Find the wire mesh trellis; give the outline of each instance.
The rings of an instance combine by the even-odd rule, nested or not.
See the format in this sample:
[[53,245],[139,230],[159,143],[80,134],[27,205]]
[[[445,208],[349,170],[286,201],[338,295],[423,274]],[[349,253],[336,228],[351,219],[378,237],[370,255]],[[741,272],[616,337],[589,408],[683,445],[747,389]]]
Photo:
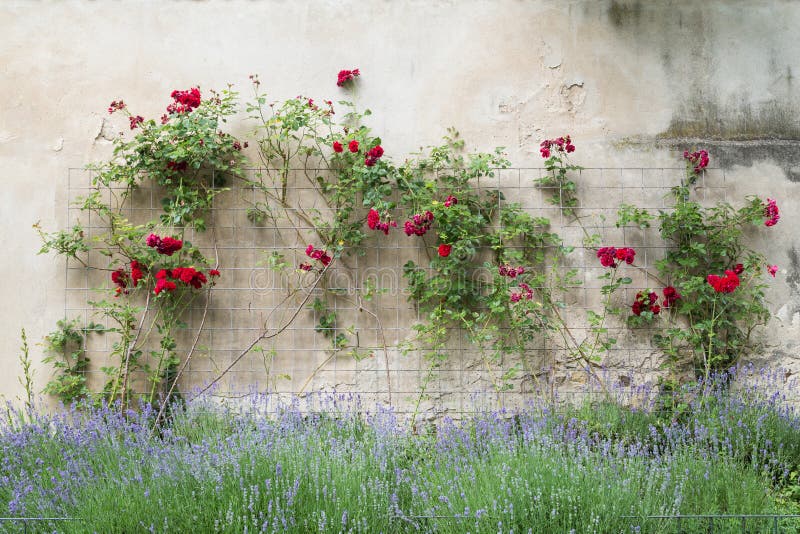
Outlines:
[[[410,300],[401,267],[410,259],[425,268],[435,251],[435,241],[394,232],[385,237],[380,231],[368,237],[364,255],[345,255],[330,271],[326,288],[313,289],[313,297],[327,296],[329,309],[336,314],[336,334],[345,338],[336,349],[319,325],[320,310],[303,309],[285,331],[242,358],[215,388],[216,396],[238,396],[265,390],[289,394],[334,390],[357,392],[365,398],[386,402],[390,390],[398,410],[408,409],[419,399],[421,384],[425,383],[425,407],[439,411],[470,412],[481,406],[517,405],[536,393],[531,375],[521,375],[508,390],[497,388],[477,348],[459,331],[450,332],[446,362],[435,370],[434,379],[427,381],[431,368],[420,350],[402,350],[414,346],[412,326],[425,318]],[[276,329],[299,308],[300,298],[286,300],[287,288],[304,285],[303,271],[276,272],[268,267],[270,254],[280,254],[289,265],[299,265],[314,234],[310,223],[298,215],[300,211],[325,220],[333,215],[311,186],[298,185],[305,170],[291,171],[285,217],[273,219],[263,216],[264,201],[258,189],[243,181],[229,181],[213,203],[206,233],[186,228],[185,238],[201,248],[208,257],[218,256],[222,274],[208,308],[209,319],[199,337],[196,353],[179,384],[184,391],[209,383],[265,328]],[[633,283],[618,295],[620,305],[630,304],[638,291],[659,286],[652,274],[666,247],[655,228],[616,225],[618,208],[622,202],[655,212],[670,209],[670,189],[679,183],[685,170],[669,168],[584,168],[575,179],[578,184],[577,221],[565,215],[561,205],[547,200],[559,191],[535,184],[546,172],[538,168],[500,169],[473,184],[476,189],[503,191],[498,203],[518,203],[528,215],[550,219],[552,227],[573,250],[561,268],[575,270],[581,283],[564,294],[570,327],[584,337],[589,331],[585,312],[601,308],[598,276],[604,272],[595,256],[595,249],[585,244],[586,235],[597,234],[604,245],[636,248],[636,268],[625,268]],[[647,329],[628,330],[620,323],[610,325],[609,334],[619,340],[604,356],[602,373],[608,381],[623,389],[654,380],[664,360],[652,343]],[[579,363],[560,365],[564,350],[545,338],[527,348],[526,354],[549,383],[564,394],[591,389],[589,377]],[[97,299],[96,289],[109,287],[108,270],[92,269],[69,260],[66,265],[65,316],[98,321],[89,302]],[[118,204],[132,222],[141,224],[159,218],[161,191],[150,185],[139,187],[122,203],[121,190],[104,190],[105,201]],[[106,228],[76,205],[76,200],[92,191],[90,170],[71,169],[68,182],[67,223],[80,221],[90,238]],[[728,187],[724,170],[707,169],[693,188],[702,203],[727,201]],[[85,349],[95,375],[107,359],[114,337],[106,335],[91,337]],[[190,345],[204,307],[198,300],[186,313],[186,327],[177,337],[179,347]],[[86,256],[87,265],[106,268],[109,259],[92,250]],[[383,289],[367,303],[362,295],[371,286]],[[488,282],[492,274],[478,268],[471,276]],[[515,364],[511,357],[498,364],[497,374]],[[263,170],[250,169],[247,177],[255,182]],[[396,212],[393,218],[401,222],[408,214]]]

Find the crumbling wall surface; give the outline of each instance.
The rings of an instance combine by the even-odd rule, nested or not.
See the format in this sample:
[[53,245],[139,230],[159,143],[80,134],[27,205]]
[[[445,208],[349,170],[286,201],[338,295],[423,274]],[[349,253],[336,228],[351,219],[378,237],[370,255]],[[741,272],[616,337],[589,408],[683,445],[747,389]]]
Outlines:
[[[800,94],[795,77],[800,70],[800,4],[789,0],[638,1],[634,0],[539,1],[359,0],[294,2],[267,0],[262,1],[36,3],[12,1],[0,3],[0,65],[0,167],[3,171],[0,291],[2,298],[0,349],[0,393],[10,398],[20,395],[18,353],[20,328],[25,328],[32,343],[40,340],[64,314],[68,273],[61,258],[35,255],[40,245],[31,225],[39,220],[47,228],[63,228],[68,221],[69,170],[110,157],[111,141],[125,126],[107,115],[108,102],[120,98],[145,117],[159,117],[172,89],[225,87],[230,82],[248,98],[248,74],[259,73],[264,87],[276,100],[302,94],[333,101],[346,96],[334,83],[338,69],[358,67],[363,73],[353,97],[374,112],[369,121],[393,160],[439,140],[448,126],[455,126],[472,148],[506,147],[515,168],[539,167],[538,142],[570,132],[578,148],[573,160],[587,168],[680,168],[683,149],[708,148],[726,199],[734,203],[750,194],[779,199],[782,223],[755,236],[755,246],[781,267],[767,294],[775,318],[761,334],[767,345],[757,362],[800,370],[800,244],[795,230],[800,204]],[[384,370],[377,358],[363,364],[372,368],[370,388],[379,388]],[[247,137],[251,128],[243,116],[229,125],[235,134]],[[45,383],[51,371],[40,365],[36,377],[37,388]],[[595,174],[583,187],[601,187],[604,175]],[[42,347],[32,345],[32,357],[39,362]],[[616,196],[608,194],[609,208],[616,208]]]

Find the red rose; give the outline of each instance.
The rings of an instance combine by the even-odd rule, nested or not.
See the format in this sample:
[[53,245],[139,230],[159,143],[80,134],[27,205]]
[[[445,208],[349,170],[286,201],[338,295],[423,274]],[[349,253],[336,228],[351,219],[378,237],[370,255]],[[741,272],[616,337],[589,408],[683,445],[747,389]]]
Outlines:
[[726,270],[724,278],[719,276],[720,275],[711,274],[707,276],[707,281],[717,293],[732,293],[740,284],[740,280],[737,274],[732,270]]
[[367,223],[369,228],[374,230],[380,221],[380,216],[378,212],[374,209],[370,209],[369,213],[367,217]]
[[675,302],[681,298],[680,294],[679,294],[675,288],[671,286],[667,286],[663,291],[664,297],[664,307],[667,308],[671,307]]
[[165,290],[169,292],[175,290],[177,286],[174,282],[164,279],[158,279],[156,285],[154,289],[154,294],[158,295]]
[[220,271],[216,269],[213,269],[209,270],[209,276],[215,277],[219,277],[220,275]]
[[136,128],[139,124],[143,123],[144,120],[142,116],[138,115],[137,116],[133,116],[129,117],[130,125],[130,129],[132,130]]
[[764,209],[764,216],[768,218],[768,219],[764,224],[769,227],[774,226],[779,221],[780,217],[779,210],[776,201],[773,199],[767,198],[767,203]]
[[338,141],[334,141],[332,147],[333,145],[333,149],[336,153],[340,153],[343,152],[343,145]]
[[440,257],[448,257],[450,254],[452,249],[452,245],[446,244],[441,244],[438,248],[438,253]]
[[349,151],[352,153],[357,153],[359,150],[359,143],[358,141],[354,139],[349,142],[348,147]]
[[342,86],[351,81],[356,77],[360,76],[360,72],[359,69],[354,69],[352,70],[342,70],[338,73],[337,80],[337,86]]
[[143,276],[142,270],[141,270],[137,261],[133,260],[131,263],[131,279],[135,288]]

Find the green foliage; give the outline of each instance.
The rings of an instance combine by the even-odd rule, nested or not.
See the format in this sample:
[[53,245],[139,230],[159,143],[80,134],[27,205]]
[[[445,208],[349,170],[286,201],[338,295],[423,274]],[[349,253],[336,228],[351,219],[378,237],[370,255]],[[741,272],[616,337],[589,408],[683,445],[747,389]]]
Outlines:
[[64,319],[57,321],[57,329],[46,336],[44,342],[45,357],[43,361],[52,365],[57,374],[45,385],[44,392],[53,395],[66,404],[90,396],[90,391],[87,385],[87,375],[89,360],[85,353],[84,348],[86,337],[91,333],[102,333],[106,330],[104,326],[93,322],[84,327],[80,327],[78,319],[69,320]]
[[322,334],[331,341],[333,350],[340,350],[346,347],[348,340],[346,335],[337,329],[337,317],[335,311],[329,309],[325,301],[316,298],[312,304],[312,308],[316,315],[318,324],[315,328],[315,331]]
[[645,209],[641,209],[630,204],[622,203],[618,210],[617,215],[616,228],[624,227],[632,224],[642,229],[650,228],[652,222],[656,217],[651,214]]
[[41,254],[52,252],[81,261],[78,257],[79,252],[87,252],[89,248],[84,238],[84,230],[80,224],[76,224],[69,230],[47,233],[43,231],[39,223],[32,225],[38,232],[43,244],[38,253]]
[[21,343],[19,361],[22,368],[22,376],[18,378],[19,383],[23,386],[25,393],[25,397],[24,401],[27,411],[30,412],[33,408],[34,398],[33,383],[35,372],[32,368],[32,362],[30,358],[29,348],[27,340],[27,336],[24,327],[21,331]]

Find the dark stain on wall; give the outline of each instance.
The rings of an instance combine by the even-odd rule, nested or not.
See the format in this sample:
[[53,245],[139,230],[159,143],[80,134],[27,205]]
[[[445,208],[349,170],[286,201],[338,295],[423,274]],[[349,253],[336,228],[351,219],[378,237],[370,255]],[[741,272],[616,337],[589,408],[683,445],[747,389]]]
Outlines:
[[642,6],[640,1],[612,0],[608,8],[608,16],[613,25],[618,28],[625,26],[638,25],[642,14]]
[[774,98],[764,102],[755,104],[745,95],[740,95],[731,102],[722,105],[714,98],[695,95],[678,107],[667,130],[659,137],[670,138],[702,138],[716,140],[749,141],[756,140],[800,140],[800,121],[792,103],[787,99]]
[[[797,65],[796,55],[788,54],[787,46],[794,48],[791,31],[780,17],[782,12],[789,21],[798,10],[789,3],[774,2],[774,11],[759,5],[735,10],[724,0],[698,2],[671,0],[648,2],[641,0],[606,0],[586,4],[586,17],[604,20],[623,45],[640,50],[642,61],[661,62],[672,111],[668,125],[659,133],[652,131],[657,145],[682,150],[704,148],[710,150],[715,165],[728,169],[736,165],[747,166],[768,160],[780,166],[792,182],[800,182],[800,96],[794,84],[793,66]],[[727,43],[741,44],[743,38],[749,46],[725,47]],[[649,95],[643,94],[639,97],[645,102]]]
[[787,270],[786,282],[790,287],[793,294],[797,294],[800,293],[800,255],[796,246],[792,246],[788,251],[789,262],[790,264]]
[[760,162],[769,161],[779,166],[791,182],[800,183],[800,140],[773,140],[767,139],[743,141],[730,141],[709,139],[701,136],[694,138],[661,138],[656,141],[655,145],[678,151],[704,149],[709,151],[714,166],[729,170],[735,166],[749,167]]

